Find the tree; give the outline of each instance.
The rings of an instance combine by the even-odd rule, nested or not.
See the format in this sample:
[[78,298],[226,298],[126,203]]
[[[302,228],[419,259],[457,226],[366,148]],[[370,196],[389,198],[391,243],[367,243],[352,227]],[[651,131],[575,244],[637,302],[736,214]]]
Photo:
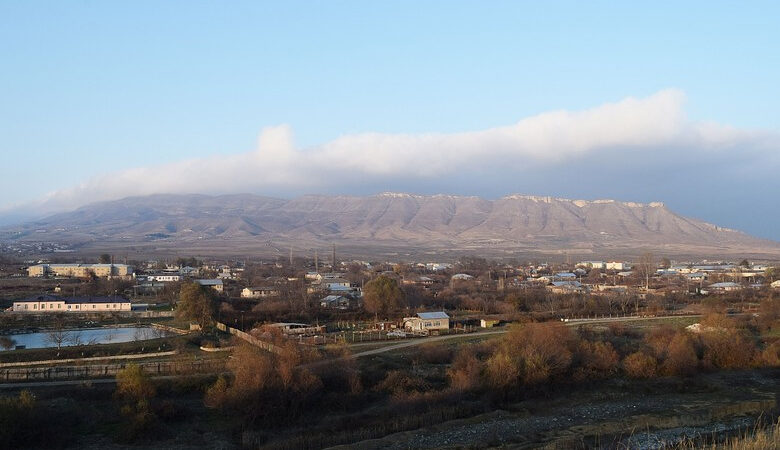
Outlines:
[[640,258],[636,268],[637,273],[640,279],[644,279],[645,283],[645,289],[649,289],[649,281],[650,277],[654,275],[656,271],[656,264],[652,253],[646,252]]
[[150,377],[145,373],[141,367],[135,364],[131,364],[119,371],[116,376],[117,386],[114,396],[123,403],[119,411],[127,419],[123,423],[125,437],[130,440],[134,439],[153,426],[156,420],[156,416],[151,408],[151,402],[156,394],[156,389]]
[[112,258],[110,254],[101,254],[99,257],[99,263],[103,264],[107,264],[111,263]]
[[136,402],[143,400],[149,400],[155,396],[156,390],[150,377],[145,373],[141,367],[135,364],[131,364],[119,371],[116,376],[117,388],[115,395],[129,401]]
[[177,316],[189,320],[195,321],[203,330],[212,323],[217,306],[213,291],[196,283],[182,283],[177,305],[176,312]]
[[364,307],[367,311],[378,315],[381,313],[384,317],[389,312],[404,306],[405,300],[405,296],[395,279],[382,275],[368,282],[363,289],[363,297]]
[[505,336],[501,340],[498,347],[486,362],[486,375],[491,387],[498,388],[516,387],[522,384],[529,385],[538,385],[563,374],[569,367],[573,356],[571,349],[575,340],[573,333],[570,328],[556,323],[529,323],[520,328],[513,329]]
[[61,317],[56,317],[52,328],[45,334],[44,340],[49,344],[55,347],[59,350],[63,346],[69,343],[74,345],[78,344],[78,336],[77,332],[72,332],[65,328],[64,319]]
[[0,347],[1,347],[6,350],[9,350],[15,347],[16,343],[17,342],[13,339],[7,336],[0,336]]
[[282,424],[288,424],[303,414],[310,408],[313,397],[322,387],[321,380],[299,364],[303,356],[295,343],[287,341],[283,344],[284,348],[277,354],[266,351],[252,345],[242,343],[236,347],[227,363],[227,368],[232,374],[232,383],[222,376],[206,391],[205,402],[207,406],[223,409],[231,409],[240,413],[248,424],[272,426]]

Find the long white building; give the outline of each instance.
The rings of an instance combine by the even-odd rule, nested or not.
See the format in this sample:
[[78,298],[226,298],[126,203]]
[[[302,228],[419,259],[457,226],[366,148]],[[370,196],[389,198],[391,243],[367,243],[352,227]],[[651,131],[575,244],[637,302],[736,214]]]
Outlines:
[[123,264],[39,264],[28,267],[28,276],[33,277],[41,277],[49,275],[64,277],[71,277],[88,278],[93,275],[99,277],[131,277],[134,271],[133,267]]
[[43,295],[21,300],[13,301],[12,311],[23,313],[65,313],[74,312],[78,313],[111,312],[126,312],[131,311],[131,303],[127,300],[123,298],[99,297],[66,298],[49,295]]

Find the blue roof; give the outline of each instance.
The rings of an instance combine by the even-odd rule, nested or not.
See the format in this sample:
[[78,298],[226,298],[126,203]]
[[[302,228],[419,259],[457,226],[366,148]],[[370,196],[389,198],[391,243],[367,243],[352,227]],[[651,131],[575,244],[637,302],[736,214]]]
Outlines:
[[448,319],[449,317],[445,312],[441,311],[442,312],[426,312],[418,313],[417,316],[422,319]]

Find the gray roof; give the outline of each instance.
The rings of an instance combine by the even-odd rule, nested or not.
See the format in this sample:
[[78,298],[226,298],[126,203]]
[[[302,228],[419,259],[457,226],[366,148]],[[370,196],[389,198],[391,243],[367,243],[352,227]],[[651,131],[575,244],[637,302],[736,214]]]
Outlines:
[[449,317],[445,312],[441,311],[442,312],[427,312],[417,313],[417,316],[422,319],[449,319]]
[[41,295],[32,297],[21,300],[16,300],[16,302],[56,302],[63,301],[67,304],[86,303],[126,303],[130,301],[121,297],[63,297],[51,295]]
[[198,280],[195,280],[195,282],[203,286],[209,286],[222,285],[223,283],[221,279],[202,279]]

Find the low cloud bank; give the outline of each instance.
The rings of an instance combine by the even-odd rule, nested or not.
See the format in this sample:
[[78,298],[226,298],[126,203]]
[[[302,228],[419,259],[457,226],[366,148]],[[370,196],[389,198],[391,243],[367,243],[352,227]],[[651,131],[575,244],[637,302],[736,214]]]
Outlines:
[[[656,191],[658,200],[669,201],[663,195],[702,195],[691,186],[707,184],[714,180],[728,180],[730,190],[747,193],[766,177],[771,186],[777,185],[773,178],[780,167],[779,134],[760,130],[743,130],[719,124],[691,121],[684,112],[684,94],[676,90],[664,90],[645,98],[630,98],[581,111],[552,111],[523,119],[512,125],[461,133],[396,134],[364,133],[344,136],[311,148],[296,147],[291,126],[283,125],[262,129],[255,152],[187,160],[163,165],[134,168],[100,176],[49,194],[38,202],[20,209],[45,213],[72,209],[92,202],[159,193],[204,193],[208,194],[250,192],[287,196],[321,192],[364,193],[390,189],[412,191],[428,190],[489,195],[523,189],[527,193],[603,196],[642,200]],[[610,186],[616,179],[620,185]]]

